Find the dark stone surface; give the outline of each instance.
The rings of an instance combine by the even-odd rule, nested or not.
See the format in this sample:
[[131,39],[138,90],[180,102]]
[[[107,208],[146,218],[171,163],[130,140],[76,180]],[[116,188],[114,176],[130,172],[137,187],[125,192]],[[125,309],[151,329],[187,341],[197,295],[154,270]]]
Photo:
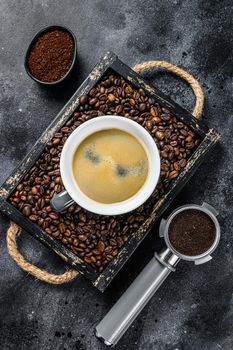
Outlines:
[[[187,262],[181,262],[176,273],[171,276],[152,299],[119,343],[115,349],[140,350],[216,350],[221,349],[228,350],[233,348],[233,309],[232,294],[233,286],[232,215],[233,177],[232,150],[233,146],[232,95],[232,4],[231,0],[215,1],[188,0],[160,1],[91,1],[24,1],[2,0],[0,5],[1,27],[1,52],[0,149],[1,183],[19,163],[45,128],[87,75],[101,55],[110,48],[130,66],[146,60],[163,59],[181,66],[200,80],[206,96],[204,118],[208,124],[222,133],[222,140],[181,193],[168,212],[179,205],[192,202],[199,203],[205,200],[221,211],[219,218],[222,231],[222,239],[212,261],[199,267]],[[5,239],[8,220],[1,215],[0,266],[0,338],[1,350],[32,350],[57,349],[98,350],[106,348],[93,335],[93,329],[150,258],[156,248],[161,245],[157,238],[157,228],[150,234],[103,296],[81,277],[66,285],[54,286],[43,283],[25,274],[8,256]],[[24,54],[31,37],[43,26],[60,23],[70,27],[78,37],[79,69],[70,83],[59,89],[46,89],[39,86],[26,75],[23,65]],[[64,264],[56,255],[26,234],[19,241],[20,249],[29,260],[47,270],[58,273],[64,271]],[[146,78],[191,110],[194,100],[191,91],[179,78],[174,78],[163,72],[157,73],[150,72]]]

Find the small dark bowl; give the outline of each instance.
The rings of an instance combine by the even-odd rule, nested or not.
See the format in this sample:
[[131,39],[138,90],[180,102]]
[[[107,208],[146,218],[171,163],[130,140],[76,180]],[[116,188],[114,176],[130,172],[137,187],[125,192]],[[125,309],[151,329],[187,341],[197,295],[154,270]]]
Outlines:
[[[24,66],[27,73],[33,80],[40,84],[48,86],[49,85],[53,86],[61,83],[69,77],[75,66],[77,58],[77,42],[75,36],[72,32],[72,31],[67,28],[63,26],[56,25],[52,25],[45,28],[41,30],[35,35],[30,44],[25,55]],[[61,31],[69,33],[73,40],[74,45],[74,49],[73,60],[71,65],[69,69],[63,77],[53,82],[48,82],[37,79],[30,71],[28,64],[29,55],[32,48],[36,42],[39,37],[43,34],[47,33],[48,32],[54,31],[55,30],[61,30]]]

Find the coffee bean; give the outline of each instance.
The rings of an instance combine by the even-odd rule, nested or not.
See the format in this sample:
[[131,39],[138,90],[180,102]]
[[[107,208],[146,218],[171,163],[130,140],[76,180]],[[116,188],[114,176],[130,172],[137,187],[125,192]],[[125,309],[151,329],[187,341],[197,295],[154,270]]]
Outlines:
[[148,130],[152,130],[153,129],[153,125],[151,121],[147,121],[146,124],[146,126]]
[[185,167],[187,163],[186,159],[181,159],[179,162],[180,167],[183,168]]
[[25,208],[22,209],[22,213],[26,216],[30,216],[31,212],[31,206],[27,205],[23,207]]
[[141,103],[139,106],[139,111],[143,112],[143,110],[144,112],[146,108],[146,104],[145,103]]
[[118,255],[118,249],[114,249],[112,252],[112,255],[113,257]]
[[109,102],[114,102],[116,98],[115,95],[111,94],[109,94],[107,98],[108,98]]
[[49,213],[49,216],[50,218],[55,220],[59,218],[59,214],[54,212],[50,212],[52,213]]
[[65,227],[64,223],[60,223],[59,226],[59,230],[61,233],[65,233],[66,229],[66,225]]
[[38,216],[37,215],[33,215],[33,214],[29,216],[29,219],[35,222],[36,220],[37,222]]
[[106,258],[107,262],[110,262],[113,258],[113,256],[109,254],[105,256],[107,257]]
[[92,263],[96,263],[97,261],[97,260],[95,256],[91,256],[91,261]]
[[167,152],[163,150],[163,151],[160,152],[162,157],[165,159],[169,158],[168,157],[168,153]]
[[90,257],[84,257],[84,261],[89,264],[93,261],[92,260]]
[[73,242],[73,243],[76,248],[79,244],[79,241],[76,237]]
[[60,235],[60,233],[57,229],[57,231],[52,232],[52,236],[56,238]]
[[83,249],[87,249],[85,248],[87,247],[85,243],[81,242],[80,244],[79,242],[79,247]]
[[177,177],[179,173],[177,173],[179,172],[175,170],[173,171],[169,174],[169,178],[172,179]]
[[179,171],[181,166],[180,166],[179,162],[174,162],[174,164],[173,165],[175,170],[178,171]]
[[68,229],[66,229],[64,233],[64,234],[66,237],[70,237],[71,235],[71,231]]
[[78,238],[80,241],[86,241],[87,237],[84,235],[79,235]]
[[124,235],[123,234],[122,238],[124,242],[127,242],[128,241],[128,237]]
[[56,138],[52,140],[52,145],[56,146],[57,145],[60,143],[60,139],[58,138]]
[[79,220],[84,223],[86,222],[86,215],[84,213],[80,213],[79,216]]
[[34,195],[38,193],[38,191],[37,187],[34,186],[33,188],[32,186],[31,193]]
[[134,99],[132,98],[128,100],[130,101],[129,102],[131,106],[135,106],[136,103]]
[[97,100],[96,98],[91,98],[93,99],[89,100],[89,103],[91,106],[96,104]]
[[153,106],[152,108],[151,106],[150,113],[153,117],[158,117],[158,111],[157,107]]
[[97,245],[96,248],[96,249],[102,253],[105,249],[105,245],[103,241],[100,240]]
[[[117,243],[120,248],[124,243],[123,239],[121,237],[117,237]],[[105,249],[105,251],[106,251],[106,250]]]
[[132,87],[130,85],[126,85],[125,89],[124,87],[124,92],[127,94],[131,94],[133,91]]
[[112,246],[107,246],[105,249],[105,253],[107,254],[111,253],[112,249]]
[[80,95],[79,101],[81,105],[82,105],[86,104],[88,100],[88,96],[86,95],[82,95],[81,97]]
[[122,105],[118,105],[115,110],[117,114],[120,114],[122,112],[123,108],[123,106]]
[[102,252],[99,250],[95,248],[96,249],[93,249],[92,253],[93,251],[93,254],[97,255],[101,255]]
[[159,140],[163,140],[165,136],[164,132],[160,131],[156,131],[155,133],[155,137]]
[[194,148],[194,143],[192,142],[188,143],[186,143],[186,147],[187,149],[191,149]]
[[116,240],[112,238],[109,240],[110,245],[112,246],[116,246],[117,244]]

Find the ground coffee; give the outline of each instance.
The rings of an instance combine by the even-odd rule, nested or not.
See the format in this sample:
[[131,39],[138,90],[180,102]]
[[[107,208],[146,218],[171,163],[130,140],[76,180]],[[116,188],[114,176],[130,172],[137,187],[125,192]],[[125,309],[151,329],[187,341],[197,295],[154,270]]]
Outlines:
[[170,242],[177,252],[186,255],[190,256],[194,256],[199,255],[205,252],[212,246],[216,236],[216,231],[214,223],[210,217],[202,211],[194,209],[188,209],[177,214],[172,221],[169,227],[168,233]]
[[29,54],[28,64],[30,72],[34,77],[42,81],[49,82],[53,82],[58,80],[62,78],[70,68],[73,59],[74,51],[74,43],[72,38],[70,34],[66,32],[59,30],[55,30],[40,36],[31,50]]

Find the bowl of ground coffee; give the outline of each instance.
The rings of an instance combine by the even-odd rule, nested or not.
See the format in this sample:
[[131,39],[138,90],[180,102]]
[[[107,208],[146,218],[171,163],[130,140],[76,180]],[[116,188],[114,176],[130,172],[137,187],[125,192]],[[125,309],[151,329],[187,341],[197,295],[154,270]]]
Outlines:
[[35,81],[41,84],[48,85],[56,85],[64,81],[71,73],[76,63],[77,48],[76,39],[73,33],[68,29],[66,27],[53,25],[45,28],[37,33],[31,42],[26,53],[25,60],[25,69],[29,76]]

